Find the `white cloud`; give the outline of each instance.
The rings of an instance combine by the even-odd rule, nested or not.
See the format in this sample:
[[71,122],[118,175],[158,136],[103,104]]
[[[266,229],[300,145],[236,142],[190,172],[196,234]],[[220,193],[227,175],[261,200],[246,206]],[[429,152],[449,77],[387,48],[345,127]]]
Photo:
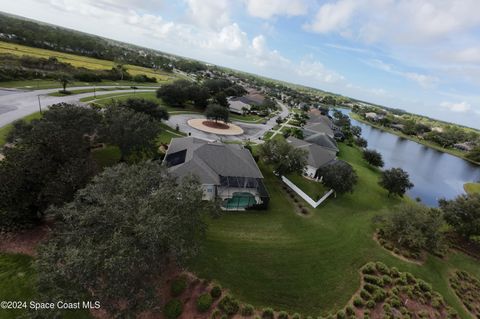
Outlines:
[[453,103],[455,102],[446,102],[446,101],[439,104],[443,107],[448,109],[453,112],[465,113],[471,110],[471,105],[465,101],[461,102]]
[[344,80],[344,77],[336,72],[328,69],[323,64],[319,62],[314,60],[312,56],[307,56],[300,61],[299,65],[295,69],[296,73],[302,77],[314,79],[318,84],[318,82],[323,83],[336,83]]
[[187,0],[188,8],[189,6],[188,12],[190,19],[197,25],[201,27],[208,28],[216,29],[221,28],[225,26],[230,23],[230,19],[229,15],[230,13],[229,2],[226,0]]
[[[480,25],[480,16],[475,9],[479,3],[475,0],[406,0],[402,1],[384,0],[338,0],[326,3],[320,6],[314,19],[308,24],[309,30],[320,33],[334,32],[352,35],[358,38],[372,42],[390,42],[417,43],[443,37],[449,37],[452,32],[467,30]],[[347,28],[348,32],[344,33]]]
[[329,3],[322,5],[316,14],[314,21],[310,23],[305,25],[305,28],[312,31],[320,33],[326,33],[334,31],[341,31],[345,29],[348,25],[357,6],[361,2],[353,0],[340,0],[340,1]]
[[425,89],[432,88],[438,84],[439,80],[437,77],[429,75],[412,72],[407,72],[398,70],[397,68],[378,59],[371,59],[363,62],[367,63],[366,64],[386,72],[403,77],[407,79],[415,82]]
[[287,16],[294,16],[303,15],[307,13],[307,7],[306,3],[302,0],[245,0],[248,13],[252,16],[264,19],[268,19],[274,16],[286,15]]

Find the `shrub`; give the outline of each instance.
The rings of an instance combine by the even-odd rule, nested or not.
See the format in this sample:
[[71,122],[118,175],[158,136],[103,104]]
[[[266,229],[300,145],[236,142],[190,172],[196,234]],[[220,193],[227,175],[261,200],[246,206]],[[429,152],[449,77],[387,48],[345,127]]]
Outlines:
[[356,297],[353,301],[353,305],[358,308],[360,308],[364,306],[364,303],[362,299],[358,297]]
[[172,299],[172,300],[168,302],[165,306],[164,311],[165,317],[169,319],[175,319],[179,317],[182,314],[183,310],[183,306],[180,300],[176,299]]
[[363,274],[374,274],[375,272],[375,263],[371,262],[370,262],[363,266],[362,271]]
[[219,319],[221,315],[221,313],[219,309],[214,309],[214,310],[211,315],[210,318],[213,319]]
[[389,270],[388,266],[381,262],[376,262],[375,264],[377,271],[383,274],[390,274],[390,268]]
[[346,317],[345,312],[342,310],[341,310],[337,312],[336,318],[339,319],[345,319]]
[[262,319],[274,319],[274,312],[272,308],[264,308],[262,312]]
[[371,296],[366,290],[362,289],[360,293],[360,297],[361,296],[363,300],[367,301],[371,299]]
[[294,313],[291,318],[292,319],[301,319],[301,315],[298,313]]
[[350,306],[347,306],[346,309],[346,314],[349,316],[351,316],[355,314],[355,313],[354,309]]
[[239,310],[239,304],[237,300],[232,297],[228,295],[227,295],[219,302],[218,307],[221,310],[228,315],[232,315],[236,314]]
[[280,311],[278,314],[277,318],[280,319],[288,319],[289,317],[288,313],[285,311]]
[[372,298],[377,302],[381,302],[381,301],[385,300],[386,296],[386,294],[384,290],[383,289],[379,289],[373,294]]
[[372,309],[374,308],[376,304],[374,300],[369,300],[368,302],[367,300],[366,306],[367,308]]
[[173,297],[176,297],[182,294],[186,288],[187,286],[187,280],[185,276],[179,276],[172,282],[171,287],[171,293]]
[[197,310],[201,313],[203,313],[209,310],[212,304],[213,300],[210,294],[205,293],[205,294],[200,295],[197,299]]
[[247,304],[243,306],[241,310],[241,315],[246,317],[248,316],[252,316],[254,313],[254,307],[252,305],[248,304]]
[[217,285],[216,285],[211,289],[210,294],[212,298],[216,299],[220,297],[222,293],[221,287]]

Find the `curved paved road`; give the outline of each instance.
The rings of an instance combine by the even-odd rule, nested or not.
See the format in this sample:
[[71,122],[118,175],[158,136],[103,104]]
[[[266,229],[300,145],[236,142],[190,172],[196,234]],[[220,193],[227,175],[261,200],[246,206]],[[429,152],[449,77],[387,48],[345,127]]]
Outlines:
[[[47,95],[58,91],[58,88],[54,89],[50,89],[29,91],[9,89],[4,89],[0,88],[0,127],[1,127],[28,115],[39,111],[39,106],[38,97],[40,97],[40,102],[43,111],[50,105],[63,102],[72,103],[80,103],[79,100],[85,97],[93,96],[93,92],[57,97]],[[142,92],[149,92],[157,88],[149,87],[143,87],[139,89],[116,90],[112,91],[97,91],[96,94],[98,96],[115,93]],[[92,89],[95,87],[70,87],[69,90],[86,89]],[[97,86],[96,89],[105,88],[111,88],[111,86]],[[119,87],[130,88],[127,86],[117,86]]]
[[[28,115],[39,111],[39,106],[38,97],[43,111],[50,105],[63,102],[70,103],[80,103],[81,98],[93,96],[92,92],[59,97],[50,96],[47,94],[57,92],[59,88],[40,90],[28,91],[12,89],[4,89],[0,88],[0,127],[4,126],[14,121],[22,118]],[[249,140],[253,142],[261,142],[260,138],[268,131],[276,125],[276,118],[280,115],[283,119],[289,115],[289,110],[283,103],[277,101],[282,110],[280,114],[268,120],[266,124],[259,124],[234,121],[234,123],[238,125],[244,129],[245,133],[238,136],[222,136],[200,131],[188,126],[187,121],[192,118],[202,117],[204,115],[194,114],[171,114],[171,117],[167,124],[174,128],[178,125],[181,131],[188,133],[196,137],[209,140],[242,141]],[[143,92],[150,92],[158,87],[142,87],[135,90],[130,89],[109,91],[100,91],[96,92],[97,97],[108,94],[116,93]],[[70,87],[69,90],[86,89],[93,89],[93,86],[89,87]],[[96,89],[105,88],[110,88],[113,86],[97,86]],[[127,86],[116,86],[120,88],[130,88]]]

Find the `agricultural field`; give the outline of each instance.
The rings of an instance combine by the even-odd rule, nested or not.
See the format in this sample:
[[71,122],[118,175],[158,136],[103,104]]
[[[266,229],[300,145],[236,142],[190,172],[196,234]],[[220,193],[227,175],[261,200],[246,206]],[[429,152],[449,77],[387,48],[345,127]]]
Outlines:
[[[20,56],[25,55],[44,58],[55,57],[62,62],[69,63],[75,67],[83,67],[88,69],[97,70],[110,69],[116,64],[112,61],[104,60],[87,57],[55,51],[44,49],[29,47],[27,46],[0,41],[0,54],[11,54]],[[143,67],[131,65],[125,65],[128,72],[132,75],[144,74],[148,76],[157,78],[157,81],[161,83],[170,81],[176,78],[176,75],[165,72],[159,70],[155,71],[151,69]]]
[[331,198],[305,216],[295,213],[294,205],[288,198],[279,179],[275,177],[269,167],[260,165],[271,197],[269,210],[265,211],[251,211],[228,214],[210,221],[205,247],[198,258],[191,262],[190,268],[202,278],[217,280],[242,302],[250,303],[258,308],[271,307],[275,309],[315,316],[333,313],[344,308],[361,285],[361,276],[359,271],[363,265],[371,261],[380,261],[403,272],[408,272],[432,285],[432,289],[441,294],[448,305],[452,306],[462,318],[470,318],[448,283],[449,273],[454,269],[462,269],[480,278],[480,268],[477,261],[461,253],[452,251],[445,260],[428,254],[426,261],[421,265],[402,260],[394,256],[380,246],[373,240],[374,228],[371,218],[385,213],[387,209],[401,202],[398,198],[388,197],[386,191],[377,184],[379,173],[370,169],[362,159],[360,150],[341,144],[340,157],[353,165],[359,176],[359,182],[353,193]]

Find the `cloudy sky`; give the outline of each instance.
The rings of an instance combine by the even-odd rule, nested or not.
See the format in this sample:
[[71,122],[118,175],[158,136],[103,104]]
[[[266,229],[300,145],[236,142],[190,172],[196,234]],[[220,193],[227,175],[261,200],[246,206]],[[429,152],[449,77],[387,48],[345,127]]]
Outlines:
[[480,17],[478,0],[205,0],[17,0],[2,2],[1,10],[11,13],[111,38],[279,79],[302,84],[393,107],[398,107],[413,112],[474,127],[480,128]]

